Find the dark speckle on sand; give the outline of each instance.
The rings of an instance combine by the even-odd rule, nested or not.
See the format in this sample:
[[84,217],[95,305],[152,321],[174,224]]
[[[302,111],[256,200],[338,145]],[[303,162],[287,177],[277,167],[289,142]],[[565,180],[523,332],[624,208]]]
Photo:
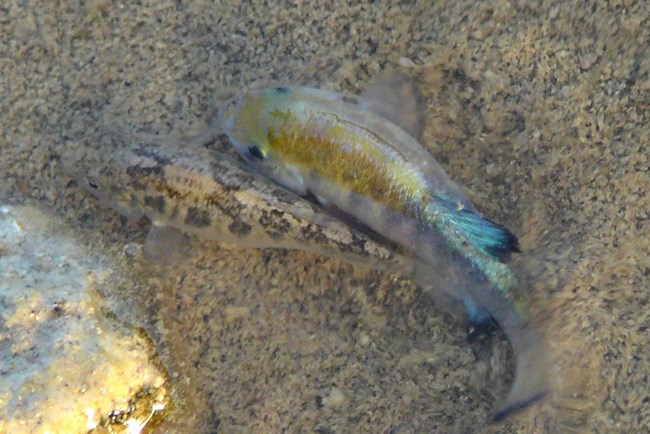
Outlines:
[[[119,255],[126,243],[145,240],[146,226],[127,225],[112,211],[70,184],[57,163],[67,141],[106,127],[182,136],[203,132],[218,101],[256,82],[310,85],[356,93],[380,70],[401,64],[416,78],[427,108],[423,142],[486,215],[511,227],[521,240],[523,254],[517,264],[527,276],[537,322],[546,335],[555,365],[553,391],[546,402],[486,430],[490,432],[637,432],[650,425],[647,382],[650,375],[649,231],[650,61],[650,2],[644,1],[541,2],[534,0],[375,2],[208,2],[115,2],[97,1],[42,2],[37,9],[16,2],[0,7],[0,74],[4,96],[0,100],[0,200],[31,203],[64,217],[91,241],[98,253]],[[115,298],[142,309],[142,326],[155,341],[160,361],[176,381],[176,412],[169,415],[159,432],[476,432],[508,389],[510,357],[506,340],[496,333],[478,350],[466,342],[463,327],[440,312],[408,281],[306,253],[219,248],[205,241],[196,247],[196,256],[164,278],[139,263],[124,261],[124,273],[132,273],[134,283]]]

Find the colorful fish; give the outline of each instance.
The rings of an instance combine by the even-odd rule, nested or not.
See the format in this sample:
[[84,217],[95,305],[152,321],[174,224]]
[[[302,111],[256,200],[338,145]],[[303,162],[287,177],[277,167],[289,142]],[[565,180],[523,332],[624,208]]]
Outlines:
[[516,377],[508,399],[494,416],[496,420],[539,399],[546,391],[544,350],[537,330],[531,325],[527,295],[506,262],[512,252],[519,252],[518,240],[512,232],[480,214],[467,197],[412,135],[371,108],[386,105],[369,103],[367,94],[359,101],[335,93],[304,87],[275,87],[254,90],[225,102],[218,113],[221,126],[243,159],[257,171],[276,183],[301,196],[314,198],[322,207],[403,247],[421,261],[417,277],[418,281],[441,289],[464,302],[471,320],[478,323],[493,317],[506,332],[517,355]]

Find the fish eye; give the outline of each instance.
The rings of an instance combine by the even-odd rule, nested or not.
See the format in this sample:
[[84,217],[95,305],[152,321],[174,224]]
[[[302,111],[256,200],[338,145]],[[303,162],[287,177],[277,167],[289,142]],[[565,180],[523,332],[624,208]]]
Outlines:
[[289,88],[285,87],[276,87],[275,90],[276,92],[281,93],[287,93],[289,92]]
[[260,147],[260,146],[256,145],[252,145],[248,147],[248,152],[249,156],[256,160],[264,160],[265,156]]
[[86,183],[91,189],[96,190],[100,190],[100,185],[94,181],[90,179],[86,179]]

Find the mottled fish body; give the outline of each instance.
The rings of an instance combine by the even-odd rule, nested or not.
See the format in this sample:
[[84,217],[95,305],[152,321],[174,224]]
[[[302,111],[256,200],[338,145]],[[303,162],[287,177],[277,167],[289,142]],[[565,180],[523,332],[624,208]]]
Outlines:
[[221,126],[243,158],[257,170],[280,185],[300,195],[314,197],[325,208],[341,212],[406,249],[424,262],[418,277],[419,283],[425,283],[426,279],[436,279],[435,285],[465,302],[472,320],[483,321],[487,313],[497,321],[508,335],[518,357],[517,376],[508,400],[498,414],[498,418],[539,398],[546,391],[540,354],[542,350],[536,330],[530,325],[527,301],[506,261],[510,253],[518,250],[517,239],[509,230],[483,217],[430,154],[412,137],[395,124],[340,95],[315,89],[277,87],[250,91],[223,104],[219,114]]
[[236,160],[224,154],[215,159],[214,153],[202,147],[186,145],[180,142],[109,132],[85,138],[73,145],[62,157],[63,168],[86,189],[127,218],[136,219],[146,215],[156,227],[172,227],[186,234],[242,247],[263,248],[267,247],[296,249],[316,252],[366,266],[402,272],[412,266],[411,260],[355,231],[350,229],[297,196],[242,168]]

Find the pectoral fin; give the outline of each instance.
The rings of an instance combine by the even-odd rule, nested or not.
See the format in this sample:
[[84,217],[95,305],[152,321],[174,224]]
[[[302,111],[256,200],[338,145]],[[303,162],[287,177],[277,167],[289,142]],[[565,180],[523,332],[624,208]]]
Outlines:
[[177,229],[170,226],[152,224],[151,228],[147,236],[143,251],[146,260],[164,265],[170,265],[176,262],[182,262],[190,256],[191,241],[190,237]]

